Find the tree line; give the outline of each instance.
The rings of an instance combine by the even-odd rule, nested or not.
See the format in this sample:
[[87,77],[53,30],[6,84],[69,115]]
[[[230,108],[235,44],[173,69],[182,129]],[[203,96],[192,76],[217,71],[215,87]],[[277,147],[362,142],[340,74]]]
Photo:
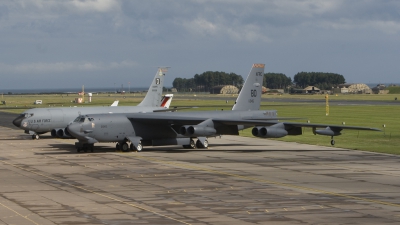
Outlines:
[[[280,73],[265,73],[264,76],[263,86],[272,89],[304,88],[308,86],[315,86],[323,90],[329,90],[333,87],[345,83],[345,79],[343,75],[333,73],[311,72],[299,72],[294,77],[292,82],[292,78]],[[232,73],[207,71],[201,74],[195,74],[193,78],[175,78],[173,82],[173,87],[177,89],[180,92],[196,91],[197,92],[209,92],[214,86],[223,85],[232,85],[241,88],[244,82],[242,76]]]
[[173,87],[182,92],[190,91],[205,92],[209,92],[214,86],[223,85],[232,85],[237,87],[241,87],[244,82],[243,77],[234,73],[217,72],[208,71],[201,74],[195,74],[193,78],[185,79],[187,78],[175,78],[173,82]]
[[296,87],[304,88],[308,86],[315,86],[322,90],[331,90],[331,88],[336,86],[340,84],[344,84],[345,80],[344,76],[339,74],[333,73],[311,72],[298,72],[294,77],[294,83],[298,86]]

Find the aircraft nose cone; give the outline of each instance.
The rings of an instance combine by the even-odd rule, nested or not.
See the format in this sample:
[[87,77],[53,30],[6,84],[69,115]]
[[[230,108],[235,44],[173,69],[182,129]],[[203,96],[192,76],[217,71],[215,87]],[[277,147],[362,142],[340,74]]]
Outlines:
[[69,125],[68,124],[67,129],[69,134],[74,137],[78,139],[82,136],[80,132],[80,126],[77,124],[73,123]]
[[25,118],[20,116],[18,117],[15,119],[14,119],[12,123],[17,127],[20,128],[22,123],[22,120]]

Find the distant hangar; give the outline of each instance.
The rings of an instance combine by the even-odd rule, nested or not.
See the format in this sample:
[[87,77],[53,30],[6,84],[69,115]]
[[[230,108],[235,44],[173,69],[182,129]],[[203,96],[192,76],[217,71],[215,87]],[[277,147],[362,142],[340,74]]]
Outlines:
[[238,94],[239,90],[238,88],[232,85],[218,85],[213,87],[210,92],[212,94]]
[[333,93],[340,93],[361,94],[371,94],[373,93],[371,88],[368,85],[360,83],[359,84],[353,83],[347,83],[343,84],[340,84],[337,88],[333,88]]

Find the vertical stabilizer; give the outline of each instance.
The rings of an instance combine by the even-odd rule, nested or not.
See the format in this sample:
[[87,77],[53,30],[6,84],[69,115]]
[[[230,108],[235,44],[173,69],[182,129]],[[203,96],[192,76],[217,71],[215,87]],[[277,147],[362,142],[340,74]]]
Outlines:
[[139,105],[137,106],[154,107],[160,107],[161,103],[163,87],[164,79],[166,73],[168,69],[169,68],[162,67],[164,68],[159,68],[151,84],[145,97]]
[[174,94],[166,94],[161,101],[160,107],[162,107],[168,109],[172,101],[173,95]]
[[252,68],[246,80],[232,109],[233,110],[259,110],[260,106],[261,98],[265,64],[253,64]]

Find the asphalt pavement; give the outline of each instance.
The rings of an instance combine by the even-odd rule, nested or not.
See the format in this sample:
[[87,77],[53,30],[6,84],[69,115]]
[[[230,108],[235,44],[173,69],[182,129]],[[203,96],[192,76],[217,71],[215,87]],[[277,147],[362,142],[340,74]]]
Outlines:
[[[44,134],[40,140],[33,140],[21,130],[0,125],[0,224],[187,224],[269,224],[356,224],[400,224],[400,157],[396,156],[343,149],[236,136],[225,136],[209,139],[210,149],[188,150],[178,146],[147,147],[141,152],[116,152],[113,143],[95,144],[95,153],[76,153],[73,139],[54,139]],[[0,124],[10,125],[8,119],[14,117],[1,114]]]

